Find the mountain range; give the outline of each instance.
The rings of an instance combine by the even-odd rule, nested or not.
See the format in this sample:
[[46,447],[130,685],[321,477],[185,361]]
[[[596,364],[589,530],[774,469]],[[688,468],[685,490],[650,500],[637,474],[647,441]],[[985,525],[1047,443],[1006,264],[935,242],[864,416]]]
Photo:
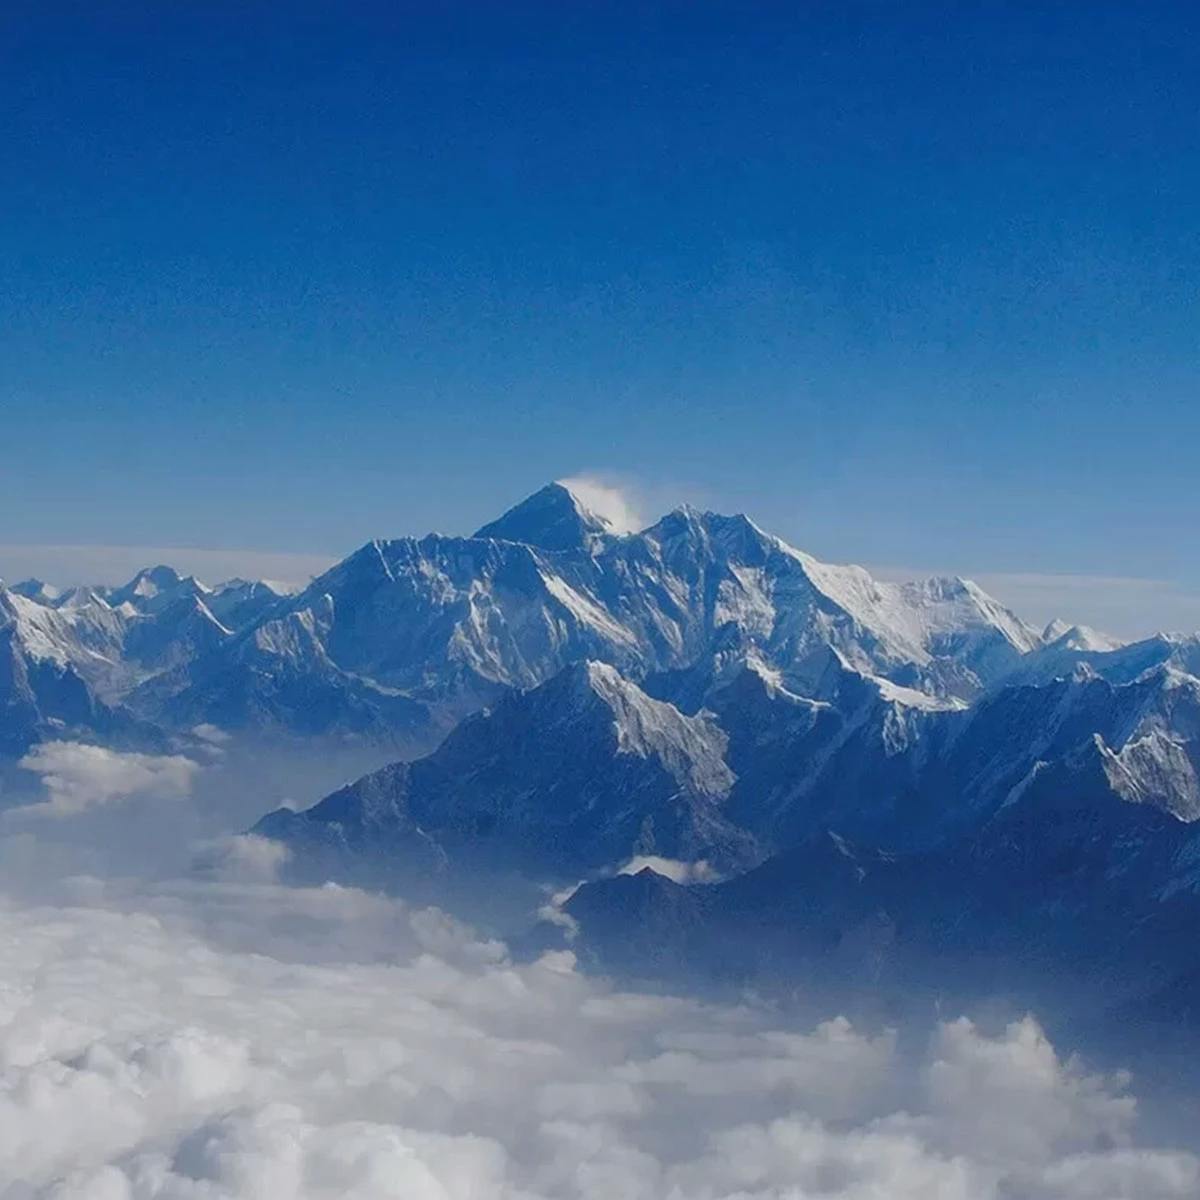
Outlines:
[[511,876],[563,890],[543,914],[595,962],[647,974],[682,969],[751,980],[765,968],[802,977],[820,962],[854,978],[910,980],[924,962],[983,948],[1014,977],[1053,964],[1083,981],[1110,979],[1112,1006],[1153,1002],[1190,1010],[1200,962],[1189,942],[1200,856],[1200,638],[1162,635],[1127,645],[1064,622],[1037,631],[966,579],[881,583],[860,568],[823,564],[748,520],[681,507],[640,532],[624,534],[555,482],[471,535],[373,540],[298,591],[242,580],[211,588],[163,566],[145,570],[124,586],[59,592],[34,580],[0,589],[0,754],[14,760],[41,739],[69,737],[112,745],[185,747],[197,728],[218,727],[233,739],[289,738],[369,745],[397,760],[300,812],[272,812],[255,830],[289,845],[293,877],[366,874],[394,885]]
[[35,580],[0,589],[0,628],[13,679],[2,700],[26,713],[19,732],[10,724],[9,745],[108,723],[108,715],[88,718],[61,698],[66,692],[172,734],[205,722],[236,732],[269,729],[303,735],[392,740],[415,750],[429,750],[464,716],[490,705],[509,691],[537,686],[572,663],[594,658],[655,691],[699,698],[750,656],[799,694],[820,697],[844,666],[939,705],[971,701],[1043,643],[1043,638],[969,582],[943,579],[908,585],[878,583],[860,569],[825,565],[763,532],[749,520],[680,508],[639,534],[620,536],[561,484],[551,484],[468,538],[436,536],[371,541],[294,595],[270,583],[235,581],[211,588],[166,566],[148,568],[122,587],[58,591]]

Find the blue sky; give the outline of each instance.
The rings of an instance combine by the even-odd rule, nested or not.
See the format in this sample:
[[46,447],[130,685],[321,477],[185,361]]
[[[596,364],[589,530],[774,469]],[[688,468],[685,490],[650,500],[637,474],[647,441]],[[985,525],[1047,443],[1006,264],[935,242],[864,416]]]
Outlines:
[[[272,4],[52,6],[17,3],[5,10],[0,245],[0,574],[15,576],[47,546],[84,545],[335,556],[374,535],[470,530],[549,478],[586,473],[622,483],[650,515],[681,500],[741,511],[818,555],[901,570],[949,570],[1002,581],[997,592],[1019,605],[1056,574],[1076,614],[1122,631],[1200,623],[1200,558],[1196,557],[1200,250],[1200,11],[1194,5]],[[1041,592],[1033,616],[1062,607]]]

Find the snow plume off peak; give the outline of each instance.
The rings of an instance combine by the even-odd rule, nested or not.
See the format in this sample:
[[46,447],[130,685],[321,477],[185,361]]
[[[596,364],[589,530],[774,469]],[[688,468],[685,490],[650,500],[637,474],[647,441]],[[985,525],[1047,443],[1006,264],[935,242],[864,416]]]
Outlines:
[[584,474],[557,480],[559,484],[570,492],[584,508],[603,519],[614,533],[630,533],[640,531],[646,523],[635,499],[627,489],[609,480],[603,480],[591,475]]
[[1200,1165],[1190,1153],[1135,1149],[1135,1106],[1123,1078],[1094,1075],[1059,1055],[1031,1017],[987,1032],[964,1020],[940,1025],[914,1062],[901,1054],[893,1032],[860,1030],[841,1018],[797,1030],[766,1012],[614,990],[579,973],[568,953],[522,965],[443,914],[345,888],[287,889],[269,885],[191,883],[139,892],[91,881],[78,881],[73,903],[37,908],[0,904],[0,1197],[47,1200],[341,1200],[628,1200],[816,1197],[826,1200],[1108,1200],[1184,1200],[1200,1190]]

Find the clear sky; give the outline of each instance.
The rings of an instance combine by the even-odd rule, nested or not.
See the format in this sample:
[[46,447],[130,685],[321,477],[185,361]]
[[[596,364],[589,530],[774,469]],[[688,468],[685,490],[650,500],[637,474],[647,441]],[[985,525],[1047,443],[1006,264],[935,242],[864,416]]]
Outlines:
[[1197,463],[1200,428],[1200,5],[1178,3],[831,4],[34,3],[12,0],[0,21],[0,573],[12,578],[40,547],[87,544],[338,555],[373,535],[470,530],[550,478],[587,473],[624,483],[651,515],[682,499],[750,515],[815,554],[901,570],[948,570],[992,579],[1014,604],[1049,586],[1032,616],[1062,609],[1121,631],[1200,624]]

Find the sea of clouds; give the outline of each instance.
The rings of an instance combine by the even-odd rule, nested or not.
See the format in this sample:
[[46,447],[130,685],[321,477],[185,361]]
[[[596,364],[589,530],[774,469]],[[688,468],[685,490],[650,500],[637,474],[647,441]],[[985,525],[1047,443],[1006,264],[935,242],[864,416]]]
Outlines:
[[1149,1145],[1128,1076],[1098,1073],[1055,1050],[1033,1017],[990,1028],[953,1018],[920,1030],[859,1029],[837,1016],[799,1026],[783,1011],[632,991],[583,973],[564,951],[524,964],[442,912],[345,887],[289,888],[272,881],[280,850],[253,837],[206,837],[193,871],[96,874],[72,828],[104,809],[110,820],[142,821],[159,770],[168,793],[158,804],[186,809],[185,792],[203,771],[116,757],[96,771],[102,801],[87,793],[86,753],[43,751],[34,763],[55,816],[6,813],[0,821],[0,864],[25,866],[0,876],[0,1196],[5,1200],[384,1200],[749,1200],[1193,1200],[1200,1192],[1200,1161],[1193,1154]]

